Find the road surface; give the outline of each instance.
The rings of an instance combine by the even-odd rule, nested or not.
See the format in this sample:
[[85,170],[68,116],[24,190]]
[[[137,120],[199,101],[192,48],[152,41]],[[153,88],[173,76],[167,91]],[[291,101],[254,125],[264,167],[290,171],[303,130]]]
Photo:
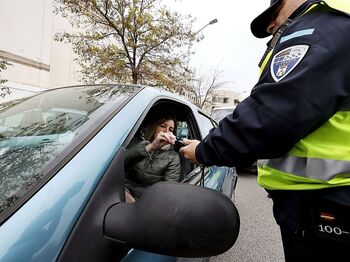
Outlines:
[[278,226],[275,222],[272,213],[272,201],[267,196],[266,192],[257,184],[255,175],[247,174],[240,174],[238,180],[235,203],[240,215],[241,226],[239,236],[234,246],[227,252],[219,256],[211,258],[210,262],[283,262],[284,260],[282,244]]

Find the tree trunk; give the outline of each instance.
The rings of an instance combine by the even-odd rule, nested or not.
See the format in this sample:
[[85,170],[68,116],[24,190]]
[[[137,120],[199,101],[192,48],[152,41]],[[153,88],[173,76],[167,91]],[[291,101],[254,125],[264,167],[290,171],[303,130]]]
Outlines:
[[132,76],[133,84],[138,84],[138,74],[136,69],[135,69],[133,70],[132,71]]

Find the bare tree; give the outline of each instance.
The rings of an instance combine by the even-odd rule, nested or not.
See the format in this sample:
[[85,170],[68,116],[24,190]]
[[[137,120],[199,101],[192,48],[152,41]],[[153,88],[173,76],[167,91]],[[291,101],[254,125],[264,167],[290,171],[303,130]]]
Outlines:
[[187,68],[188,58],[191,54],[191,47],[194,42],[199,39],[192,30],[193,20],[191,16],[184,16],[170,10],[161,4],[161,0],[56,0],[55,12],[67,18],[75,30],[73,33],[67,32],[56,35],[56,40],[72,43],[74,52],[78,55],[78,61],[82,69],[83,81],[88,82],[119,82],[160,86],[169,90],[177,90],[180,85],[185,85],[192,78],[193,70]]
[[222,80],[223,75],[223,71],[217,68],[213,70],[208,74],[200,74],[198,78],[195,79],[192,86],[187,90],[192,97],[193,103],[200,108],[204,109],[210,107],[212,103],[212,96],[216,89],[226,87],[224,86],[228,83]]

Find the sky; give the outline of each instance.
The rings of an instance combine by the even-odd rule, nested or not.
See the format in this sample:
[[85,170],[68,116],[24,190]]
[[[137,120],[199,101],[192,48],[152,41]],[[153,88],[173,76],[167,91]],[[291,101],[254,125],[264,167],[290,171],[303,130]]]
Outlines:
[[255,0],[251,1],[245,0],[184,0],[165,0],[166,4],[174,11],[178,11],[186,15],[192,15],[196,20],[193,27],[194,31],[201,28],[214,18],[218,19],[217,23],[207,26],[200,32],[205,36],[203,40],[195,44],[194,48],[195,52],[190,64],[202,73],[208,74],[217,67],[223,71],[223,75],[222,80],[228,83],[225,85],[232,90],[241,93],[242,97],[248,96],[251,90],[258,80],[259,69],[258,64],[266,48],[266,43],[269,38],[261,39],[255,38],[251,33],[250,28],[250,24],[252,20],[269,6],[270,0]]

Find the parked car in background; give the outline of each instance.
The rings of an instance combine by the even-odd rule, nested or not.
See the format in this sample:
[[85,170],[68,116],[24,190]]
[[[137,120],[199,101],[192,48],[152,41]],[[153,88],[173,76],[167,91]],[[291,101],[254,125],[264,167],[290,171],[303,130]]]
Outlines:
[[[236,106],[228,106],[224,107],[217,107],[213,108],[211,115],[212,119],[213,119],[218,123],[224,118],[235,110]],[[257,175],[257,161],[255,161],[252,165],[248,166],[238,166],[237,165],[236,170],[238,174],[245,173]]]
[[144,261],[174,261],[179,257],[207,257],[221,253],[230,248],[237,238],[239,229],[239,216],[233,202],[237,176],[234,168],[194,166],[181,157],[181,183],[160,182],[147,189],[144,195],[134,203],[125,203],[124,166],[125,149],[133,137],[152,114],[168,111],[175,115],[179,127],[177,136],[201,140],[213,126],[213,121],[198,108],[174,94],[144,86],[110,84],[68,87],[49,90],[8,104],[0,110],[0,261],[135,261],[135,256]]
[[212,118],[217,122],[219,122],[228,115],[232,113],[236,107],[237,106],[227,106],[225,107],[215,107],[212,109],[211,118]]

